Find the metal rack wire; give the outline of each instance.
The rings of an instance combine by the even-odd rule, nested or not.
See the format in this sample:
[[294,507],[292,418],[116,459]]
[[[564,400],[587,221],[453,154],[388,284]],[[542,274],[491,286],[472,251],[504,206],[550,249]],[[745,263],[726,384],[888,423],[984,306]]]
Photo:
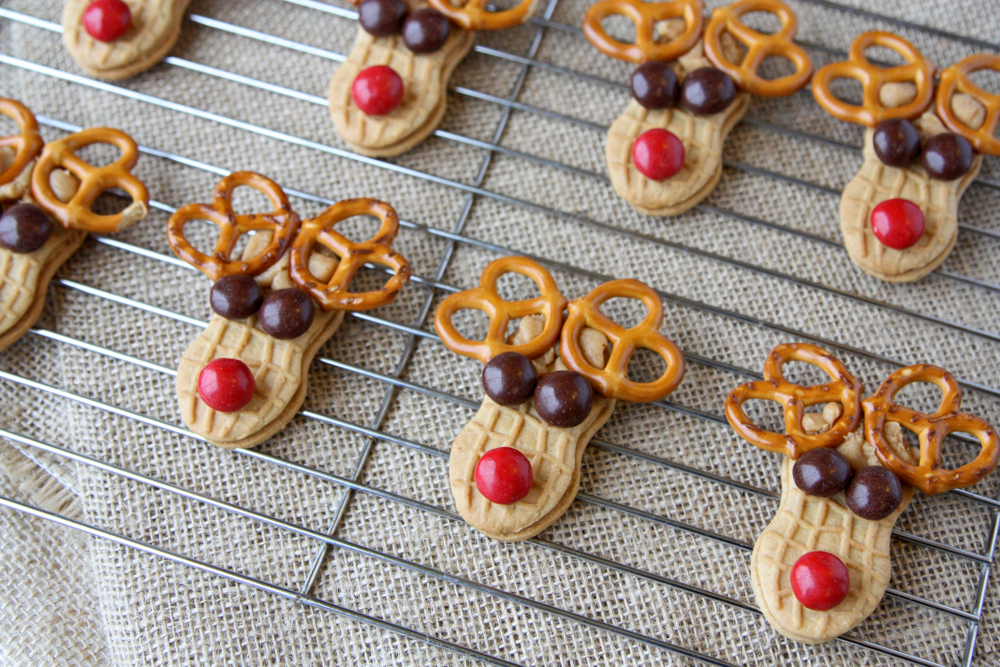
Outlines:
[[[314,362],[375,381],[385,387],[373,419],[366,425],[304,409],[299,416],[365,438],[348,475],[337,475],[257,450],[236,450],[236,454],[342,487],[345,491],[326,530],[319,531],[175,485],[3,427],[1,438],[315,541],[316,547],[307,576],[298,588],[284,587],[0,496],[1,505],[300,603],[348,617],[489,664],[512,665],[509,660],[312,596],[321,568],[331,549],[342,549],[549,615],[606,632],[705,664],[730,665],[725,659],[428,566],[336,537],[355,494],[366,494],[450,521],[461,521],[453,511],[361,482],[362,475],[377,441],[446,459],[448,451],[382,430],[398,390],[414,391],[446,403],[476,408],[477,402],[404,378],[419,341],[441,342],[426,325],[436,297],[460,289],[444,281],[456,248],[469,246],[500,254],[525,254],[463,233],[475,202],[484,199],[605,230],[630,242],[655,245],[905,317],[968,339],[1000,342],[1000,331],[979,327],[825,283],[488,189],[483,183],[496,154],[605,182],[606,175],[501,144],[512,113],[534,114],[604,134],[606,126],[517,100],[533,68],[618,89],[623,84],[536,58],[547,31],[560,31],[581,39],[579,28],[552,20],[557,0],[549,0],[541,15],[532,20],[533,35],[524,56],[477,44],[476,53],[514,63],[520,68],[508,95],[499,96],[457,85],[452,93],[498,106],[502,111],[489,141],[438,129],[435,137],[485,151],[472,179],[462,182],[386,161],[362,157],[343,149],[0,53],[0,66],[25,70],[303,148],[370,165],[464,193],[464,205],[449,231],[405,219],[403,226],[446,243],[439,265],[431,275],[414,276],[412,281],[426,292],[415,319],[408,325],[364,313],[352,316],[402,334],[406,341],[390,373],[382,373],[323,356]],[[966,637],[957,664],[972,665],[1000,529],[1000,499],[961,490],[951,494],[990,518],[980,551],[963,548],[932,538],[897,530],[894,537],[972,563],[976,572],[971,605],[965,609],[891,587],[887,595],[903,604],[914,605],[965,623]],[[770,321],[658,289],[664,301],[829,347],[880,364],[899,367],[919,360],[897,359],[774,321]],[[538,537],[533,544],[565,556],[701,597],[748,614],[760,614],[754,606],[734,597]],[[39,391],[194,440],[199,438],[175,424],[2,370],[0,381]],[[773,491],[599,438],[591,443],[601,449],[698,478],[714,485],[764,497],[775,497]],[[751,543],[590,493],[580,493],[577,501],[748,551]],[[327,106],[325,98],[172,56],[165,60],[167,65],[314,105]],[[210,29],[340,63],[345,55],[193,13],[186,20]],[[56,279],[55,286],[200,328],[208,323],[145,302],[66,279]],[[826,246],[839,247],[840,241],[706,202],[698,210]],[[30,334],[170,376],[176,372],[160,364],[48,330],[34,329]],[[727,159],[725,167],[832,196],[840,193],[825,185],[753,165]],[[943,663],[851,634],[837,641],[885,656],[932,667]],[[745,124],[798,140],[856,152],[857,146],[761,120],[744,120]],[[97,241],[117,252],[134,254],[183,269],[192,268],[173,257],[108,237]],[[144,155],[223,176],[228,170],[165,150],[141,146]],[[653,408],[716,424],[726,423],[718,408],[704,410],[663,400]],[[741,378],[760,377],[755,371],[685,350],[689,362]],[[994,51],[1000,46],[875,14],[876,19]],[[937,278],[990,293],[1000,292],[1000,283],[939,269]],[[614,276],[536,255],[542,264],[585,280],[606,280]],[[58,33],[60,25],[0,7],[0,19]],[[282,0],[315,11],[355,21],[355,12],[312,0]],[[961,385],[994,401],[1000,398],[1000,388],[964,377]],[[1000,230],[962,223],[960,232],[996,242]],[[80,129],[60,119],[40,116],[39,123],[62,132]],[[286,188],[288,194],[323,205],[333,201],[307,191]],[[802,0],[839,11],[864,12],[820,0]],[[979,188],[1000,189],[999,182],[983,175],[976,180]],[[806,48],[836,56],[844,54],[816,44],[802,43]],[[170,214],[174,205],[153,200],[152,208]]]

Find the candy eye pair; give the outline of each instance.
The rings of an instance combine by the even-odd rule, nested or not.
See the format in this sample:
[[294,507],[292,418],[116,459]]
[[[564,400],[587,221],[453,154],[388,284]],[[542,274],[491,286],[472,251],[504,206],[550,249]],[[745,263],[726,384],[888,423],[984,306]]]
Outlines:
[[873,135],[873,147],[880,160],[888,166],[906,168],[919,157],[920,163],[932,178],[948,181],[963,177],[972,167],[974,155],[973,148],[969,141],[959,135],[947,132],[933,136],[922,146],[918,132],[912,123],[904,118],[884,120],[875,127]]

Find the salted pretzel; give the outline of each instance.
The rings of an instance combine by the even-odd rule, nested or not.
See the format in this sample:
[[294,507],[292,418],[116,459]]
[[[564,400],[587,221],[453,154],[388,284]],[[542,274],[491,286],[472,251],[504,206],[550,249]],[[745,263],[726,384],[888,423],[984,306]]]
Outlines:
[[[167,236],[169,244],[180,257],[215,281],[225,276],[239,274],[254,276],[264,272],[278,261],[287,249],[300,225],[299,216],[293,211],[285,193],[278,184],[264,176],[253,172],[242,171],[229,174],[215,188],[212,204],[188,204],[176,210],[167,223]],[[207,255],[193,247],[184,235],[185,226],[192,220],[207,220],[221,228],[212,255]],[[232,209],[232,192],[239,186],[251,187],[268,197],[274,208],[273,212],[263,213],[237,214]],[[232,260],[232,254],[240,236],[249,231],[273,231],[273,235],[265,249],[251,260]]]
[[[583,30],[590,42],[603,53],[617,59],[637,63],[641,63],[652,60],[667,61],[675,59],[687,52],[699,41],[704,24],[703,11],[703,0],[676,0],[654,3],[637,0],[602,0],[589,7],[584,19]],[[602,20],[615,14],[624,16],[635,24],[636,40],[634,44],[625,43],[610,37],[601,25]],[[661,43],[656,36],[656,23],[679,18],[685,21],[685,30],[672,41]]]
[[[727,397],[725,409],[729,423],[739,435],[756,446],[769,451],[786,454],[794,460],[807,451],[821,447],[837,447],[860,424],[862,383],[851,375],[840,361],[823,349],[811,344],[779,344],[772,350],[765,363],[763,380],[746,383],[735,388]],[[753,399],[777,401],[782,405],[784,413],[785,434],[765,431],[751,421],[742,408],[744,401]],[[836,401],[843,406],[841,416],[824,432],[809,435],[802,423],[805,407]],[[801,386],[787,381],[782,374],[782,365],[793,360],[807,363],[818,367],[829,375],[831,382],[812,386]]]
[[[569,313],[562,329],[560,355],[567,367],[584,375],[603,397],[636,402],[649,402],[661,399],[672,392],[683,379],[685,368],[683,356],[677,346],[657,331],[663,320],[663,305],[656,293],[648,286],[633,279],[619,279],[602,284],[583,297],[567,304]],[[600,306],[611,298],[639,299],[647,308],[647,314],[639,324],[627,329],[613,321],[600,311]],[[637,348],[644,348],[652,351],[665,360],[667,368],[657,380],[650,382],[638,382],[627,379],[627,368]],[[612,344],[612,351],[604,368],[596,368],[588,362],[580,345],[580,336],[585,328],[595,329],[605,335]]]
[[512,27],[523,23],[530,18],[535,8],[538,0],[523,0],[516,6],[510,9],[499,11],[487,10],[488,0],[457,0],[457,3],[446,0],[428,0],[430,6],[444,15],[458,25],[467,30],[496,30]]
[[[909,119],[917,117],[930,105],[934,94],[933,78],[935,67],[915,46],[908,41],[891,33],[878,31],[869,31],[858,36],[851,45],[848,60],[829,64],[819,69],[813,77],[812,88],[816,100],[828,113],[841,120],[872,127],[885,120],[899,118]],[[889,82],[902,83],[913,83],[916,87],[916,94],[912,102],[898,107],[887,107],[882,105],[879,95],[882,86]],[[851,78],[860,82],[863,89],[863,104],[854,106],[835,97],[830,88],[830,82],[841,78]],[[872,64],[865,54],[867,49],[876,45],[890,49],[901,56],[908,64],[883,68]]]
[[[741,0],[730,5],[714,9],[705,29],[704,48],[706,57],[717,67],[733,78],[743,90],[762,96],[779,97],[790,95],[807,84],[813,71],[811,60],[804,50],[793,41],[799,24],[795,15],[781,0]],[[768,56],[778,56],[790,60],[796,69],[794,73],[772,80],[763,79],[756,71]],[[765,12],[776,15],[782,24],[780,30],[773,34],[764,34],[744,25],[742,16],[752,12]],[[734,63],[726,56],[721,40],[723,33],[728,33],[747,49],[741,63]]]
[[[406,259],[390,247],[399,229],[398,215],[390,205],[379,200],[359,198],[341,201],[331,206],[318,216],[304,221],[292,246],[290,258],[290,276],[300,288],[314,298],[324,311],[334,310],[363,311],[383,306],[394,300],[412,273]],[[390,268],[394,274],[381,290],[359,293],[347,291],[353,278],[367,261]],[[358,215],[376,216],[382,223],[374,237],[360,243],[351,242],[332,228],[339,222]],[[317,244],[327,248],[340,258],[331,279],[325,282],[314,276],[309,269],[309,260]]]
[[[556,344],[562,328],[562,312],[567,303],[549,272],[536,262],[527,258],[511,256],[494,260],[483,271],[478,287],[451,295],[442,301],[435,313],[435,326],[445,345],[454,352],[486,362],[500,353],[514,351],[531,358],[539,357]],[[500,276],[507,273],[516,273],[532,279],[540,289],[540,296],[516,301],[505,301],[497,293],[497,282]],[[456,312],[465,309],[476,309],[485,312],[491,321],[484,341],[472,341],[461,335],[451,321]],[[546,321],[542,331],[535,339],[520,345],[512,345],[505,342],[507,329],[510,321],[534,314],[542,315]]]
[[44,142],[40,134],[38,125],[34,115],[30,110],[18,101],[10,99],[0,99],[0,113],[12,119],[18,126],[20,132],[15,135],[0,137],[0,147],[10,148],[15,153],[12,162],[0,175],[0,185],[4,185],[13,181],[20,175],[25,168],[42,150]]
[[[885,467],[893,471],[900,479],[930,495],[972,485],[993,471],[1000,460],[1000,442],[994,428],[978,417],[961,411],[961,390],[955,378],[942,368],[928,364],[912,366],[897,370],[885,380],[874,395],[863,400],[866,438],[874,447],[876,455]],[[981,444],[981,450],[974,460],[953,470],[941,469],[941,448],[945,437],[954,432],[962,432],[975,436]],[[915,382],[925,382],[937,385],[943,393],[939,408],[934,414],[928,415],[897,404],[893,399],[902,388]],[[886,422],[895,422],[918,436],[920,444],[919,464],[912,465],[901,459],[886,441],[884,430]]]
[[[45,145],[33,171],[31,185],[32,195],[39,204],[66,229],[75,229],[98,233],[115,233],[144,217],[148,211],[149,195],[145,185],[130,173],[140,157],[134,139],[119,130],[101,127],[86,129]],[[101,193],[116,187],[126,190],[134,202],[118,214],[102,215],[93,212],[90,207]],[[75,152],[87,146],[101,143],[113,145],[123,152],[120,158],[108,165],[96,167],[76,156]],[[67,203],[60,200],[51,187],[50,176],[55,169],[66,169],[81,182],[77,190]]]
[[[937,114],[949,129],[967,139],[977,151],[1000,156],[1000,140],[993,135],[1000,121],[1000,95],[994,95],[987,92],[970,80],[969,75],[977,70],[988,69],[1000,72],[1000,56],[991,54],[977,54],[968,57],[941,71],[936,101]],[[971,96],[985,107],[985,120],[979,128],[971,128],[957,117],[952,107],[952,98],[957,93],[964,93]]]

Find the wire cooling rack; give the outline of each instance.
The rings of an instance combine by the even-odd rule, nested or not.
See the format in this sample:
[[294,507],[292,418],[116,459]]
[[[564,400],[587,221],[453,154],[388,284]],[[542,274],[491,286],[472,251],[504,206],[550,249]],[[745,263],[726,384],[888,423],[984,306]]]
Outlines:
[[[603,136],[607,124],[594,119],[584,104],[556,110],[536,101],[525,83],[540,71],[557,86],[584,85],[625,105],[624,79],[598,74],[592,65],[562,61],[546,42],[582,42],[580,27],[554,19],[559,0],[550,0],[525,29],[529,38],[518,52],[481,44],[474,49],[484,60],[517,67],[508,95],[498,95],[475,86],[452,85],[451,103],[463,99],[499,111],[486,139],[439,128],[435,141],[481,150],[468,173],[446,177],[407,162],[367,159],[342,148],[137,90],[125,84],[99,82],[62,68],[0,52],[0,71],[20,71],[158,108],[178,119],[196,119],[235,131],[425,182],[430,188],[463,195],[459,216],[442,227],[404,219],[404,228],[443,245],[435,270],[414,276],[409,289],[420,293],[414,319],[408,324],[367,312],[349,316],[401,336],[399,355],[384,372],[320,354],[312,368],[327,367],[381,387],[375,417],[365,424],[307,409],[296,418],[361,437],[363,444],[344,475],[255,448],[231,454],[296,472],[345,490],[323,530],[204,494],[6,427],[0,428],[0,436],[30,451],[38,451],[308,539],[315,550],[297,587],[255,577],[158,545],[0,496],[3,506],[287,599],[380,628],[489,665],[534,664],[530,656],[471,645],[445,632],[440,636],[409,623],[323,597],[316,588],[332,553],[344,551],[539,614],[540,618],[610,634],[661,655],[712,665],[731,665],[754,653],[751,645],[714,650],[566,604],[553,603],[531,589],[479,579],[473,571],[453,571],[338,536],[352,505],[369,496],[420,517],[461,524],[451,506],[403,489],[395,491],[364,481],[376,447],[402,448],[435,459],[447,459],[447,448],[398,434],[386,424],[402,393],[421,395],[441,410],[478,408],[477,394],[443,390],[411,371],[419,345],[440,345],[428,317],[441,297],[471,285],[448,282],[457,252],[474,249],[486,259],[507,254],[529,254],[559,274],[586,285],[616,277],[586,264],[509,248],[500,233],[486,240],[465,230],[477,206],[496,205],[596,229],[627,247],[665,249],[690,262],[709,262],[748,281],[793,286],[804,299],[835,299],[848,314],[862,310],[902,320],[926,337],[946,337],[958,347],[981,350],[993,364],[1000,339],[997,278],[975,262],[945,264],[930,280],[943,295],[937,303],[978,303],[975,316],[963,317],[961,308],[927,307],[921,296],[858,279],[816,274],[731,249],[687,242],[652,225],[628,225],[580,211],[564,199],[513,195],[485,184],[498,155],[534,174],[565,173],[586,183],[607,184],[599,154],[591,159],[551,154],[518,141],[511,119],[543,123],[571,137],[578,131]],[[898,562],[901,545],[916,560],[937,558],[962,594],[942,597],[916,579],[895,577],[883,605],[903,608],[920,621],[913,634],[943,627],[956,638],[948,650],[925,652],[919,644],[884,642],[879,628],[849,634],[836,641],[856,661],[877,660],[931,666],[973,664],[1000,527],[995,484],[949,494],[965,510],[970,524],[959,541],[919,525],[897,526],[893,550]],[[758,618],[751,594],[665,572],[657,563],[548,538],[550,531],[517,549],[538,549],[647,585],[665,587],[742,617]],[[674,292],[669,284],[654,284],[668,307],[784,338],[812,341],[879,369],[928,360],[897,358],[891,345],[865,350],[843,335],[825,336],[796,328],[796,323]],[[706,494],[751,499],[769,519],[777,506],[774,459],[761,459],[771,486],[729,477],[714,466],[692,464],[645,447],[596,438],[592,450],[688,480]],[[739,567],[746,568],[753,535],[736,537],[686,517],[620,500],[598,480],[586,479],[576,503],[606,513],[612,526],[651,524],[734,549]],[[790,111],[812,103],[806,92],[744,119],[742,126],[796,150],[830,150],[857,164],[860,137],[832,124],[801,123]],[[727,149],[726,170],[746,178],[745,188],[805,200],[840,193],[822,173],[791,173],[780,164],[757,164],[748,153],[734,160]],[[211,3],[195,3],[185,23],[200,25],[199,40],[222,32],[239,39],[249,54],[260,43],[327,61],[324,79],[346,55],[209,15]],[[326,97],[269,82],[266,71],[252,76],[170,56],[159,67],[164,78],[181,69],[199,74],[208,88],[220,80],[259,91],[262,100],[285,98],[301,103],[301,113],[325,115]],[[768,219],[731,198],[710,196],[692,215],[734,221],[819,248],[841,249],[840,238],[824,229]],[[49,395],[195,442],[200,439],[173,422],[1,369],[0,382]],[[946,49],[1000,51],[999,44],[819,0],[802,0],[801,7],[943,41]],[[52,289],[75,292],[162,320],[204,328],[203,320],[74,280],[57,278]],[[46,328],[35,328],[19,345],[53,342],[168,376],[176,371],[160,363]],[[961,249],[995,253],[1000,246],[1000,218],[985,204],[960,220]],[[641,409],[709,428],[726,429],[719,405],[672,398]],[[684,349],[695,378],[709,373],[725,388],[758,376],[757,369]],[[1000,412],[1000,386],[992,373],[977,375],[974,364],[959,373],[970,403],[995,421]],[[95,240],[125,261],[135,254],[179,273],[191,268],[171,255],[111,237]],[[57,46],[60,25],[32,14],[0,7],[0,30],[18,25]],[[161,148],[141,146],[147,159],[222,176],[228,169]],[[311,0],[283,0],[298,11],[315,13],[315,21],[355,22],[355,11]],[[992,158],[971,190],[989,204],[1000,188]],[[818,64],[845,56],[843,51],[802,39]],[[41,114],[38,121],[50,131],[73,132],[80,126]],[[324,206],[334,200],[288,186],[289,195]],[[162,219],[185,201],[152,201]],[[667,627],[682,610],[664,610],[658,627]],[[745,643],[759,641],[747,632]]]

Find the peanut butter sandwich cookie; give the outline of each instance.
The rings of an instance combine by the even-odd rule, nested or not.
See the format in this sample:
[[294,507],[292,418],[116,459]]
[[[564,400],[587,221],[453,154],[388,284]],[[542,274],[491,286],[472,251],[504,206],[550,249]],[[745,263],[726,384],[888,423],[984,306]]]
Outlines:
[[[671,216],[685,212],[708,196],[722,175],[722,143],[747,110],[751,93],[771,97],[788,96],[805,86],[812,73],[811,60],[793,40],[798,27],[794,13],[779,0],[743,0],[715,10],[705,26],[702,0],[676,0],[651,4],[640,0],[602,0],[589,8],[582,26],[589,41],[605,55],[639,65],[631,77],[632,100],[624,113],[613,123],[606,138],[606,162],[614,188],[633,207],[646,215]],[[626,43],[609,36],[601,22],[617,14],[635,23],[635,43]],[[776,34],[764,34],[745,26],[741,17],[752,12],[765,12],[778,16],[782,26]],[[789,60],[796,70],[790,75],[765,80],[757,72],[763,61],[772,55]]]
[[[850,259],[868,274],[887,282],[912,282],[928,274],[945,260],[956,243],[958,229],[957,210],[959,199],[979,172],[984,152],[1000,156],[1000,141],[993,134],[1000,119],[1000,96],[987,93],[969,79],[970,74],[981,69],[1000,71],[1000,55],[973,55],[942,71],[936,95],[934,91],[934,65],[906,40],[891,33],[874,31],[862,34],[852,43],[848,60],[821,67],[813,81],[813,93],[819,105],[836,118],[865,126],[862,167],[842,192],[839,221]],[[855,79],[863,85],[863,101],[859,106],[839,99],[830,88],[835,79]],[[869,62],[865,51],[874,46],[888,48],[903,57],[904,65],[881,67]]]
[[[392,302],[409,278],[411,270],[406,259],[390,248],[400,225],[395,211],[386,203],[372,199],[341,200],[313,218],[303,221],[293,210],[283,190],[270,179],[252,172],[233,172],[217,185],[212,204],[189,204],[177,210],[168,221],[168,240],[175,253],[214,281],[210,296],[213,318],[180,358],[176,383],[181,417],[190,429],[217,446],[227,449],[253,447],[280,431],[293,417],[305,399],[309,365],[320,347],[338,330],[346,311],[369,310]],[[352,242],[333,229],[337,223],[355,216],[374,216],[382,223],[375,236],[361,243]],[[348,291],[353,277],[368,262],[388,268],[394,274],[379,291],[356,293]],[[199,251],[185,238],[184,229],[191,220],[204,220],[218,225],[220,232],[211,255]],[[242,185],[267,195],[274,209],[265,213],[236,213],[232,207],[232,192]],[[231,257],[241,235],[252,234],[239,258]]]
[[[0,113],[14,119],[20,130],[20,134],[0,138],[0,276],[0,350],[5,349],[22,337],[39,318],[43,309],[48,285],[55,273],[83,243],[88,231],[104,234],[118,232],[147,216],[149,196],[145,186],[129,172],[139,159],[136,143],[121,131],[108,128],[90,128],[43,145],[35,118],[27,108],[14,100],[0,99]],[[113,188],[122,188],[132,199],[132,203],[118,214],[103,215],[92,212],[92,205],[101,194]],[[117,161],[97,168],[76,156],[75,152],[91,145],[105,143],[116,147],[123,153]]]
[[185,11],[191,0],[66,0],[62,14],[63,38],[66,47],[78,65],[90,75],[104,80],[118,80],[130,77],[149,69],[165,57],[177,41]]
[[448,81],[454,69],[473,46],[475,31],[504,29],[529,20],[536,0],[524,0],[514,8],[500,11],[487,10],[485,0],[430,0],[430,4],[421,0],[362,0],[358,3],[359,25],[356,41],[345,62],[337,70],[329,83],[329,109],[338,133],[358,154],[375,157],[387,157],[402,154],[422,141],[435,130],[444,115]]
[[[976,483],[997,467],[1000,448],[996,431],[983,420],[961,411],[961,393],[957,382],[949,372],[933,365],[916,365],[897,370],[887,378],[872,397],[861,400],[863,386],[833,355],[812,344],[779,344],[765,362],[764,379],[739,386],[726,399],[727,420],[741,437],[761,448],[786,455],[781,464],[781,498],[777,514],[757,539],[751,557],[751,580],[757,602],[766,619],[781,635],[805,644],[818,644],[835,638],[857,626],[876,609],[889,584],[891,574],[890,539],[894,523],[910,503],[915,488],[932,495]],[[928,416],[894,402],[897,393],[911,383],[935,383],[943,393],[938,411]],[[941,448],[945,438],[956,431],[972,435],[980,442],[980,451],[973,460],[955,469],[942,468]],[[755,424],[742,407],[747,400],[779,401],[784,411],[784,433],[770,432]],[[821,385],[803,386],[786,381],[781,368],[791,360],[818,366],[830,379]],[[911,431],[919,439],[919,448],[911,448],[904,439],[902,428]],[[812,406],[822,406],[822,412],[806,412]]]
[[[523,257],[506,257],[493,261],[483,272],[479,287],[448,296],[435,313],[435,326],[447,348],[486,363],[482,377],[485,396],[478,412],[457,436],[452,447],[449,470],[452,493],[462,518],[489,537],[505,541],[522,541],[536,535],[562,517],[578,492],[583,451],[595,432],[609,420],[617,399],[648,403],[669,395],[683,379],[685,361],[677,347],[658,332],[663,316],[661,301],[653,290],[636,280],[616,280],[601,285],[586,296],[570,302],[560,293],[551,275],[538,263]],[[649,311],[639,325],[626,329],[603,315],[599,307],[611,298],[638,299]],[[645,383],[628,380],[628,365],[638,347],[651,350],[665,360],[667,368],[657,380]],[[510,271],[528,277],[538,285],[540,297],[506,302],[497,293],[497,280]],[[484,341],[472,341],[460,334],[453,323],[455,313],[472,308],[488,314],[491,323]],[[505,337],[509,324],[521,320],[514,334]],[[569,310],[564,324],[563,310]]]

